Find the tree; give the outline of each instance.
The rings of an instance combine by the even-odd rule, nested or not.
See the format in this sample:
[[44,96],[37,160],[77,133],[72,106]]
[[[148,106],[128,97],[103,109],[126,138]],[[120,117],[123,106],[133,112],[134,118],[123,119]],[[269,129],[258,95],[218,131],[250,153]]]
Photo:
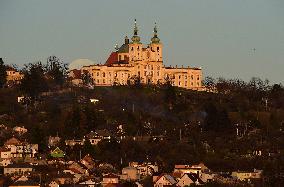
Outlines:
[[35,62],[37,63],[32,63],[25,65],[25,67],[23,70],[23,74],[24,76],[20,84],[20,90],[25,94],[33,99],[35,99],[43,92],[48,90],[47,81],[46,83],[45,74],[44,68],[41,62]]
[[204,85],[207,90],[212,91],[215,89],[216,84],[214,78],[208,76],[207,78],[206,76],[203,82]]
[[206,116],[205,121],[205,130],[210,130],[218,132],[228,129],[230,127],[231,123],[229,119],[227,111],[224,109],[220,109],[216,107],[213,103],[207,103],[205,107]]
[[83,71],[83,74],[81,76],[83,83],[84,86],[94,86],[94,82],[89,72],[87,71]]
[[49,81],[52,86],[61,86],[64,84],[67,74],[67,65],[63,63],[60,59],[55,56],[52,56],[48,57],[46,66],[46,70],[45,70]]
[[6,83],[7,79],[6,66],[5,66],[2,58],[0,58],[0,88],[2,88]]
[[142,86],[141,81],[141,77],[139,76],[133,75],[135,76],[133,76],[129,78],[128,77],[127,83],[129,86],[133,86],[137,88],[138,88]]

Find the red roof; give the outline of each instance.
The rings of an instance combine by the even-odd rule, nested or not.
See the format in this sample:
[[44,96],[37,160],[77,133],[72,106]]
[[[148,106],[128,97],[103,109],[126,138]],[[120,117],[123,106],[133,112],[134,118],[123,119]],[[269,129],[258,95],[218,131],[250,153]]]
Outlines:
[[105,64],[106,65],[111,65],[118,61],[118,56],[117,52],[112,52],[108,58]]
[[81,70],[74,69],[70,71],[73,73],[73,77],[71,78],[76,79],[81,79]]

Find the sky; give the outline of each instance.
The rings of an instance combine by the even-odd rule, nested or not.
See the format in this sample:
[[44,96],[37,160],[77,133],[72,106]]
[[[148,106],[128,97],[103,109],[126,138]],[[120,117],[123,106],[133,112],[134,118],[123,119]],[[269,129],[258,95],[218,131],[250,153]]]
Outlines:
[[205,76],[232,78],[238,78],[247,81],[254,76],[270,80],[271,83],[284,83],[284,0],[0,0],[0,55],[6,64],[15,64],[21,67],[27,63],[39,61],[45,62],[48,56],[55,55],[67,63],[80,58],[86,58],[99,63],[104,63],[116,44],[122,45],[125,36],[132,37],[133,31],[134,19],[137,19],[139,34],[143,43],[148,44],[153,34],[154,23],[157,22],[159,38],[163,44],[164,65],[202,67]]

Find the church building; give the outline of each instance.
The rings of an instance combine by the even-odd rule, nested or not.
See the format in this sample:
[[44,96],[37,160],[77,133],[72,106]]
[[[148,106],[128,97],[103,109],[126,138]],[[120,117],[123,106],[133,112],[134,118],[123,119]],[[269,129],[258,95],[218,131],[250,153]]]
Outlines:
[[126,85],[131,78],[135,77],[139,77],[142,84],[161,84],[170,81],[173,86],[181,87],[187,89],[198,90],[202,90],[201,79],[202,81],[202,72],[201,68],[183,67],[166,67],[163,63],[163,45],[158,36],[158,32],[156,24],[155,24],[153,36],[150,42],[151,43],[144,47],[139,38],[137,24],[135,19],[134,32],[130,42],[127,36],[125,38],[125,42],[120,47],[116,47],[116,51],[112,52],[104,64],[85,66],[81,68],[81,72],[85,72],[88,71],[94,81],[96,86],[110,86],[115,84],[120,85]]

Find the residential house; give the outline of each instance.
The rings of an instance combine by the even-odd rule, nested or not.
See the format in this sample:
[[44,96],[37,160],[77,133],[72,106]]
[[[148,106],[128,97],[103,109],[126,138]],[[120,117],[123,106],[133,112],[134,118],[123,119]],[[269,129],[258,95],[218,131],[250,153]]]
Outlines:
[[130,166],[137,168],[138,172],[141,176],[145,176],[148,175],[152,176],[153,174],[158,172],[158,168],[157,164],[153,164],[149,162],[145,162],[141,164],[140,164],[137,162],[130,162],[129,165]]
[[140,179],[140,176],[138,172],[138,169],[134,167],[129,166],[122,169],[122,176],[121,174],[120,179],[130,181],[135,181]]
[[68,146],[71,146],[72,147],[76,145],[84,145],[84,140],[85,142],[84,138],[83,140],[78,139],[78,140],[73,139],[71,140],[65,140],[65,144]]
[[31,180],[26,180],[28,181],[18,181],[10,185],[9,187],[20,187],[18,186],[25,187],[40,187],[40,184],[35,182]]
[[23,126],[21,127],[19,126],[17,126],[13,128],[14,129],[12,130],[20,135],[24,134],[25,133],[29,131]]
[[73,184],[74,182],[74,175],[70,173],[58,172],[54,177],[53,175],[53,180],[57,181],[60,185],[63,184]]
[[237,179],[237,180],[249,182],[253,179],[261,179],[262,177],[263,170],[259,170],[255,169],[251,172],[247,171],[236,171],[232,172],[232,177]]
[[10,164],[12,164],[12,163],[11,159],[2,159],[1,157],[0,162],[0,166],[4,166],[4,167]]
[[22,142],[17,139],[14,137],[11,138],[5,142],[4,146],[6,149],[10,149],[11,158],[19,158],[28,157],[32,158],[35,157],[38,152],[38,144],[30,144],[26,142]]
[[189,186],[193,184],[197,185],[201,185],[205,183],[199,178],[199,176],[195,173],[185,173],[178,181],[176,185],[176,186],[180,187]]
[[95,187],[99,185],[100,183],[97,181],[93,179],[87,179],[89,180],[82,181],[78,184],[85,185],[88,187]]
[[181,172],[182,174],[189,173],[194,173],[198,174],[198,177],[202,171],[207,170],[209,169],[202,163],[201,163],[197,165],[175,165],[174,172],[174,173],[177,172]]
[[32,165],[31,165],[27,163],[19,163],[15,164],[11,164],[5,167],[4,168],[4,175],[15,174],[22,174],[20,175],[31,172],[34,170]]
[[169,174],[162,174],[159,176],[153,176],[153,179],[154,187],[159,187],[172,186],[176,184],[177,182],[174,178],[174,177]]
[[57,147],[52,151],[51,151],[50,155],[54,158],[62,158],[66,155],[65,154],[59,147]]
[[109,184],[118,184],[119,182],[119,176],[115,174],[109,173],[111,174],[107,174],[103,176],[103,178],[102,183],[101,183],[103,187],[107,186]]
[[12,157],[11,154],[11,150],[4,147],[3,147],[1,148],[0,149],[1,155],[1,159],[8,159]]
[[59,187],[60,183],[56,180],[53,180],[48,183],[48,187]]
[[89,140],[92,145],[97,145],[99,141],[100,142],[102,140],[110,141],[112,135],[108,130],[104,129],[102,130],[97,130],[94,132],[92,131],[88,134],[86,136]]
[[82,164],[89,169],[89,170],[94,168],[95,167],[95,163],[92,157],[88,154],[84,157],[84,158],[80,160],[81,165]]
[[48,142],[48,146],[53,147],[58,145],[61,139],[59,136],[54,136],[56,137],[50,136],[49,137]]

